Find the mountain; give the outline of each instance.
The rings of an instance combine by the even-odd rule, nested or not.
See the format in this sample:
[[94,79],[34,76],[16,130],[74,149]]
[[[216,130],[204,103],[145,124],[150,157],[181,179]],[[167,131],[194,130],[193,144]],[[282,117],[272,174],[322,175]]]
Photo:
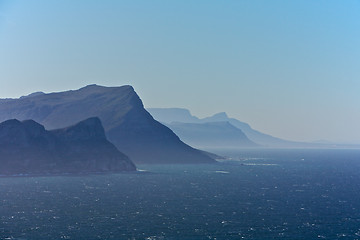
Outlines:
[[199,121],[204,122],[208,122],[227,121],[236,127],[242,130],[249,139],[262,146],[267,147],[294,147],[298,146],[298,147],[307,145],[305,144],[307,143],[300,143],[289,141],[274,137],[270,135],[262,133],[256,130],[252,129],[250,125],[246,123],[240,121],[234,118],[229,118],[225,112],[221,112],[214,115],[210,117],[204,118]]
[[49,131],[45,130],[44,126],[32,120],[21,121],[14,119],[8,120],[0,123],[0,174],[26,174],[63,173],[75,173],[132,171],[137,170],[135,166],[126,155],[122,153],[111,143],[106,138],[103,126],[98,118],[90,118],[74,125],[66,128]]
[[17,99],[6,99],[0,100],[0,121],[14,118],[22,120],[29,119],[33,119],[42,124],[48,129],[62,128],[73,124],[89,117],[99,117],[104,127],[106,135],[110,141],[122,152],[128,156],[136,163],[210,163],[215,161],[205,153],[191,147],[182,142],[170,129],[157,121],[144,109],[142,102],[139,97],[131,86],[113,87],[106,87],[95,85],[90,85],[80,89],[62,92],[45,94],[41,93]]
[[176,122],[189,123],[199,123],[200,119],[192,115],[188,109],[178,108],[147,108],[147,110],[154,118],[155,119],[161,122],[168,123]]
[[20,97],[21,98],[33,97],[36,96],[46,94],[43,92],[35,92],[33,93],[32,93],[28,95]]
[[[306,147],[312,144],[305,143],[293,142],[274,137],[270,135],[262,133],[258,131],[251,128],[249,124],[245,123],[233,118],[229,118],[226,113],[223,112],[215,114],[215,115],[201,119],[191,115],[190,111],[186,109],[176,108],[148,108],[147,110],[153,115],[156,120],[166,123],[172,129],[172,122],[195,123],[200,124],[218,122],[227,122],[239,129],[253,142],[264,147]],[[174,129],[175,133],[177,131]]]
[[166,125],[174,131],[183,141],[196,147],[203,148],[235,148],[254,147],[259,146],[247,138],[245,134],[239,129],[234,126],[228,122],[218,122],[196,123],[187,123],[173,122]]

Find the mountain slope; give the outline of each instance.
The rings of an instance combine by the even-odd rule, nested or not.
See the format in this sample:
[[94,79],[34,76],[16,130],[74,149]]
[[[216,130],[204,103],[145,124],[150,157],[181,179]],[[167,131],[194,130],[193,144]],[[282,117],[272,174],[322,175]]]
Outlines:
[[44,126],[32,120],[20,121],[13,119],[0,123],[0,174],[26,174],[31,173],[35,174],[44,173],[63,173],[123,171],[132,171],[136,170],[135,165],[131,162],[127,156],[122,153],[112,144],[106,139],[104,130],[98,118],[89,118],[73,126],[62,129],[50,131],[45,130]]
[[195,123],[199,124],[203,123],[218,122],[228,122],[232,125],[239,129],[253,142],[262,146],[267,147],[293,147],[308,146],[309,144],[305,143],[301,143],[293,142],[274,137],[270,135],[262,133],[258,131],[251,128],[249,124],[245,123],[233,118],[229,118],[226,113],[222,112],[206,118],[201,119],[191,115],[190,111],[186,109],[176,108],[148,108],[147,110],[153,115],[156,120],[169,124],[173,122]]
[[173,122],[173,123],[165,124],[170,127],[183,141],[200,148],[233,148],[254,147],[259,146],[248,139],[244,133],[239,129],[235,127],[228,122],[219,122],[197,123],[187,123]]
[[64,92],[45,94],[37,94],[18,99],[5,99],[0,101],[0,121],[15,118],[22,120],[27,119],[33,119],[42,124],[48,129],[62,128],[87,118],[96,116],[100,118],[108,138],[119,150],[127,155],[136,163],[207,163],[215,161],[207,155],[183,143],[169,128],[154,120],[152,116],[144,109],[142,102],[134,90],[131,86],[113,87],[104,87],[96,85],[90,85],[80,89]]
[[222,112],[206,118],[200,119],[201,122],[208,122],[227,121],[244,132],[247,137],[256,143],[263,146],[268,147],[289,147],[297,145],[301,143],[297,143],[285,140],[271,136],[272,135],[265,134],[251,128],[249,124],[245,123],[233,118],[229,118],[226,113]]
[[157,120],[161,122],[168,123],[176,122],[189,123],[200,123],[200,119],[195,116],[191,115],[190,111],[188,109],[178,108],[147,108],[146,110]]

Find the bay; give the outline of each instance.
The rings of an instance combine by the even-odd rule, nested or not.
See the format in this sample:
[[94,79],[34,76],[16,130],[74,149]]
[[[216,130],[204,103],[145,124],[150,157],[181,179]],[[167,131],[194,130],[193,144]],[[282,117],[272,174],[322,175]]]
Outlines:
[[229,158],[215,164],[187,165],[140,165],[138,173],[101,174],[87,175],[20,177],[0,177],[0,239],[360,239],[360,150],[352,149],[254,149],[252,150],[224,150],[217,152]]

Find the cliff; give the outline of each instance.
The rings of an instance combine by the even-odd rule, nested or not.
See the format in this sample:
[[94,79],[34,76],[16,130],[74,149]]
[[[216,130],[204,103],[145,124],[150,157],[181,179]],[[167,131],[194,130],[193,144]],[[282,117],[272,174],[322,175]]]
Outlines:
[[0,102],[0,120],[15,118],[22,120],[27,119],[33,119],[42,124],[48,129],[62,128],[87,118],[92,117],[99,117],[104,127],[106,135],[111,142],[122,152],[128,156],[136,163],[210,163],[215,161],[206,154],[185,144],[167,127],[156,121],[144,108],[141,100],[134,90],[131,86],[113,87],[106,87],[95,85],[90,85],[78,90],[55,93],[30,95],[19,99],[8,99]]

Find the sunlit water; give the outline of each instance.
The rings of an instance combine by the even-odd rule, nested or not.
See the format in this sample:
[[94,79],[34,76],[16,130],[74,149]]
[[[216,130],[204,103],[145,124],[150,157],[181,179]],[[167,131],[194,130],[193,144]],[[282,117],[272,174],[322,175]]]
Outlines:
[[185,239],[351,239],[360,239],[360,150],[251,150],[238,152],[223,152],[232,159],[215,164],[203,165],[140,165],[140,169],[147,170],[131,174],[118,174],[41,177],[0,177],[0,239]]

